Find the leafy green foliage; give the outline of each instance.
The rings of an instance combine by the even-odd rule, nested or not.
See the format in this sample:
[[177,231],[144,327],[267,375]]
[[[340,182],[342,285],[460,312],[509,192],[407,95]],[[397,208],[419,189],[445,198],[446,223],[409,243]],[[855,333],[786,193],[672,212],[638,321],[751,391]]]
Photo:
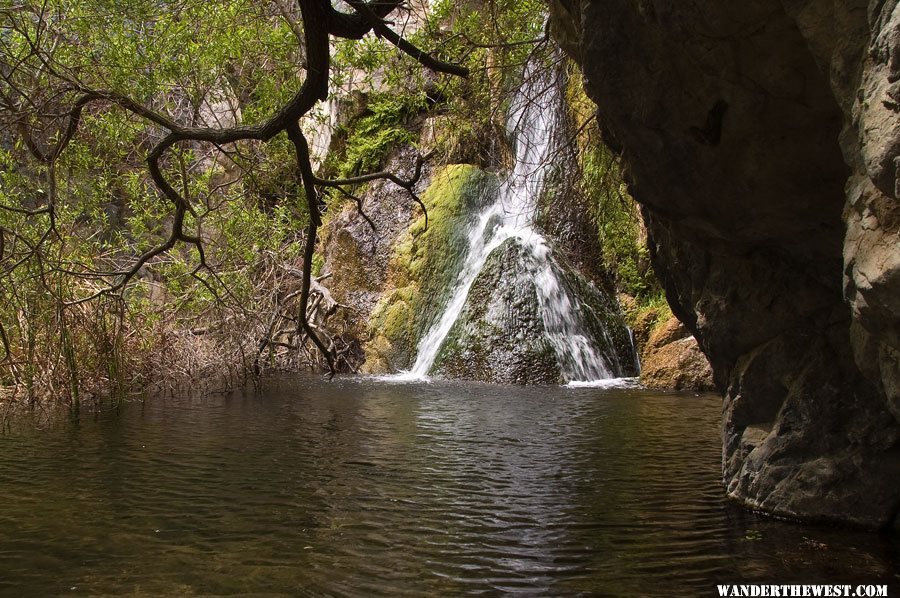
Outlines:
[[490,164],[494,150],[489,140],[502,136],[508,103],[506,99],[509,91],[518,87],[524,65],[531,58],[539,57],[549,62],[555,60],[551,44],[543,43],[546,7],[541,1],[491,0],[479,3],[457,2],[439,0],[433,4],[433,11],[414,40],[430,52],[467,66],[471,72],[467,80],[449,78],[437,81],[435,94],[444,100],[443,109],[451,125],[442,127],[435,148],[437,156],[445,162],[457,161]]
[[[155,0],[21,2],[14,10],[0,11],[0,166],[0,324],[4,343],[0,355],[0,394],[24,392],[29,398],[53,396],[72,404],[87,396],[173,374],[198,356],[180,353],[171,335],[195,328],[209,329],[228,319],[237,332],[258,325],[259,309],[269,309],[270,298],[259,282],[271,273],[270,256],[277,255],[284,265],[298,261],[300,233],[309,221],[305,203],[298,200],[293,152],[285,139],[262,145],[250,142],[226,148],[184,142],[172,148],[161,163],[163,173],[190,205],[184,229],[203,240],[206,268],[195,246],[181,244],[154,259],[121,294],[79,303],[104,288],[139,255],[168,238],[174,209],[151,181],[146,168],[147,151],[160,137],[160,130],[146,120],[102,102],[90,104],[83,113],[77,133],[52,166],[32,149],[46,155],[63,133],[64,116],[82,87],[122,94],[185,126],[224,126],[258,122],[278,110],[302,83],[302,48],[287,20],[270,6],[248,0],[159,2]],[[254,335],[241,333],[231,339],[218,337],[221,355],[253,342]],[[221,342],[235,342],[224,352]]]
[[[299,248],[309,217],[297,179],[293,148],[283,136],[264,144],[248,141],[225,147],[183,141],[167,151],[160,165],[163,174],[189,205],[183,229],[203,242],[205,263],[196,246],[185,242],[154,258],[122,293],[83,304],[144,253],[167,239],[173,225],[173,206],[151,181],[146,166],[148,154],[165,132],[147,120],[101,101],[87,106],[75,137],[53,164],[36,156],[32,145],[46,154],[63,134],[67,109],[85,87],[122,94],[186,127],[256,124],[270,117],[295,93],[304,79],[305,55],[294,26],[278,5],[250,0],[25,0],[0,13],[0,213],[0,320],[8,349],[0,366],[0,387],[26,387],[31,397],[44,393],[72,401],[130,378],[142,382],[162,372],[159,363],[177,369],[201,362],[196,355],[176,351],[214,330],[231,329],[236,355],[253,346],[278,299],[270,284],[276,271],[295,269],[301,258]],[[355,103],[355,113],[338,128],[320,174],[348,177],[381,169],[392,147],[416,143],[423,113],[444,120],[430,146],[433,161],[491,164],[497,153],[492,143],[504,133],[505,95],[528,59],[559,60],[543,39],[546,6],[538,0],[465,3],[438,0],[408,39],[434,56],[469,67],[469,80],[435,75],[376,36],[332,44],[331,96]],[[621,203],[621,181],[610,183],[610,156],[584,150],[585,190],[596,204],[601,235],[611,251],[605,258],[625,288],[639,296],[650,294],[633,203]],[[306,116],[302,124],[310,132],[332,124],[324,110]],[[413,16],[401,10],[391,17],[398,31]],[[211,351],[223,351],[222,337],[210,337]]]
[[582,155],[582,166],[584,174],[583,187],[590,193],[603,254],[604,264],[609,271],[614,272],[619,289],[635,297],[644,298],[652,294],[655,280],[648,268],[649,255],[641,229],[641,218],[636,204],[628,194],[627,189],[620,176],[618,162],[605,148],[599,146],[588,150]]

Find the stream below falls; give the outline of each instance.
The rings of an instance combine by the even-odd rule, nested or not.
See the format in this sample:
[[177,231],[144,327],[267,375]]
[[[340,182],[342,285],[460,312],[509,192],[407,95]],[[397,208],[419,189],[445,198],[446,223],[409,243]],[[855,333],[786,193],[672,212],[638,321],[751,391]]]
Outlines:
[[621,389],[537,387],[523,388],[455,383],[393,383],[364,378],[345,378],[329,383],[317,378],[290,376],[268,381],[263,389],[220,396],[159,398],[37,425],[19,417],[0,437],[0,594],[11,596],[73,594],[251,594],[383,596],[524,592],[536,595],[714,595],[717,582],[888,583],[897,592],[900,568],[897,539],[889,536],[783,522],[755,515],[725,501],[721,484],[720,399],[714,396]]

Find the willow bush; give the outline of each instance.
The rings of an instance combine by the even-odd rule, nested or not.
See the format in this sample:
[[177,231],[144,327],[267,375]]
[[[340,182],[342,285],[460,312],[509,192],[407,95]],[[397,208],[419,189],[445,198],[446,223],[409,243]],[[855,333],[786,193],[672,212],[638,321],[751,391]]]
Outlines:
[[120,396],[136,388],[165,387],[179,381],[246,372],[282,286],[290,293],[294,283],[288,269],[300,267],[302,233],[310,218],[293,173],[291,146],[284,138],[265,145],[250,141],[225,147],[185,142],[175,146],[161,168],[190,205],[184,224],[203,241],[205,268],[195,247],[179,245],[149,261],[121,292],[101,293],[110,286],[110,273],[122,272],[139,255],[162,242],[172,224],[171,207],[153,183],[146,168],[147,153],[162,134],[158,126],[136,114],[99,103],[84,107],[76,134],[51,164],[48,155],[65,132],[65,111],[86,88],[124,95],[187,126],[228,126],[261,120],[276,112],[303,80],[303,50],[286,4],[233,1],[175,3],[139,0],[121,2],[51,1],[0,6],[0,236],[0,322],[3,341],[0,381],[6,399],[54,399],[70,405],[99,396]]

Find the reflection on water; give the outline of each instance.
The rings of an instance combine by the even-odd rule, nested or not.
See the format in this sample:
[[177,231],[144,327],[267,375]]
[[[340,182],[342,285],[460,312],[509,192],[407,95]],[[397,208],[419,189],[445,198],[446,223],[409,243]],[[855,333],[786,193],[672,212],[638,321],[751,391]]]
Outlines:
[[265,390],[215,398],[154,400],[36,430],[24,423],[0,438],[0,594],[20,595],[71,593],[207,594],[276,593],[295,595],[406,595],[528,591],[540,595],[713,595],[714,584],[753,580],[804,583],[898,583],[898,543],[884,536],[793,525],[758,517],[724,502],[720,481],[719,400],[712,396],[655,393],[635,389],[521,388],[455,384],[394,384],[358,378],[326,383],[307,378],[286,378],[270,383]]

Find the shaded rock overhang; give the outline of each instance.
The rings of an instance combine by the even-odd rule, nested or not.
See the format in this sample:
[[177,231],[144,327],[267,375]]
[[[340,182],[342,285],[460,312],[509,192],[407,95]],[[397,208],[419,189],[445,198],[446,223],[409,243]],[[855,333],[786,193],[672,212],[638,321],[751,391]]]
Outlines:
[[847,522],[874,528],[891,525],[900,509],[900,181],[900,12],[897,1],[773,0],[728,3],[711,0],[551,0],[554,35],[584,70],[587,92],[598,105],[598,119],[607,143],[623,156],[630,186],[647,219],[653,262],[674,312],[693,332],[712,365],[717,384],[725,396],[723,424],[723,475],[728,494],[752,507],[788,517]]

